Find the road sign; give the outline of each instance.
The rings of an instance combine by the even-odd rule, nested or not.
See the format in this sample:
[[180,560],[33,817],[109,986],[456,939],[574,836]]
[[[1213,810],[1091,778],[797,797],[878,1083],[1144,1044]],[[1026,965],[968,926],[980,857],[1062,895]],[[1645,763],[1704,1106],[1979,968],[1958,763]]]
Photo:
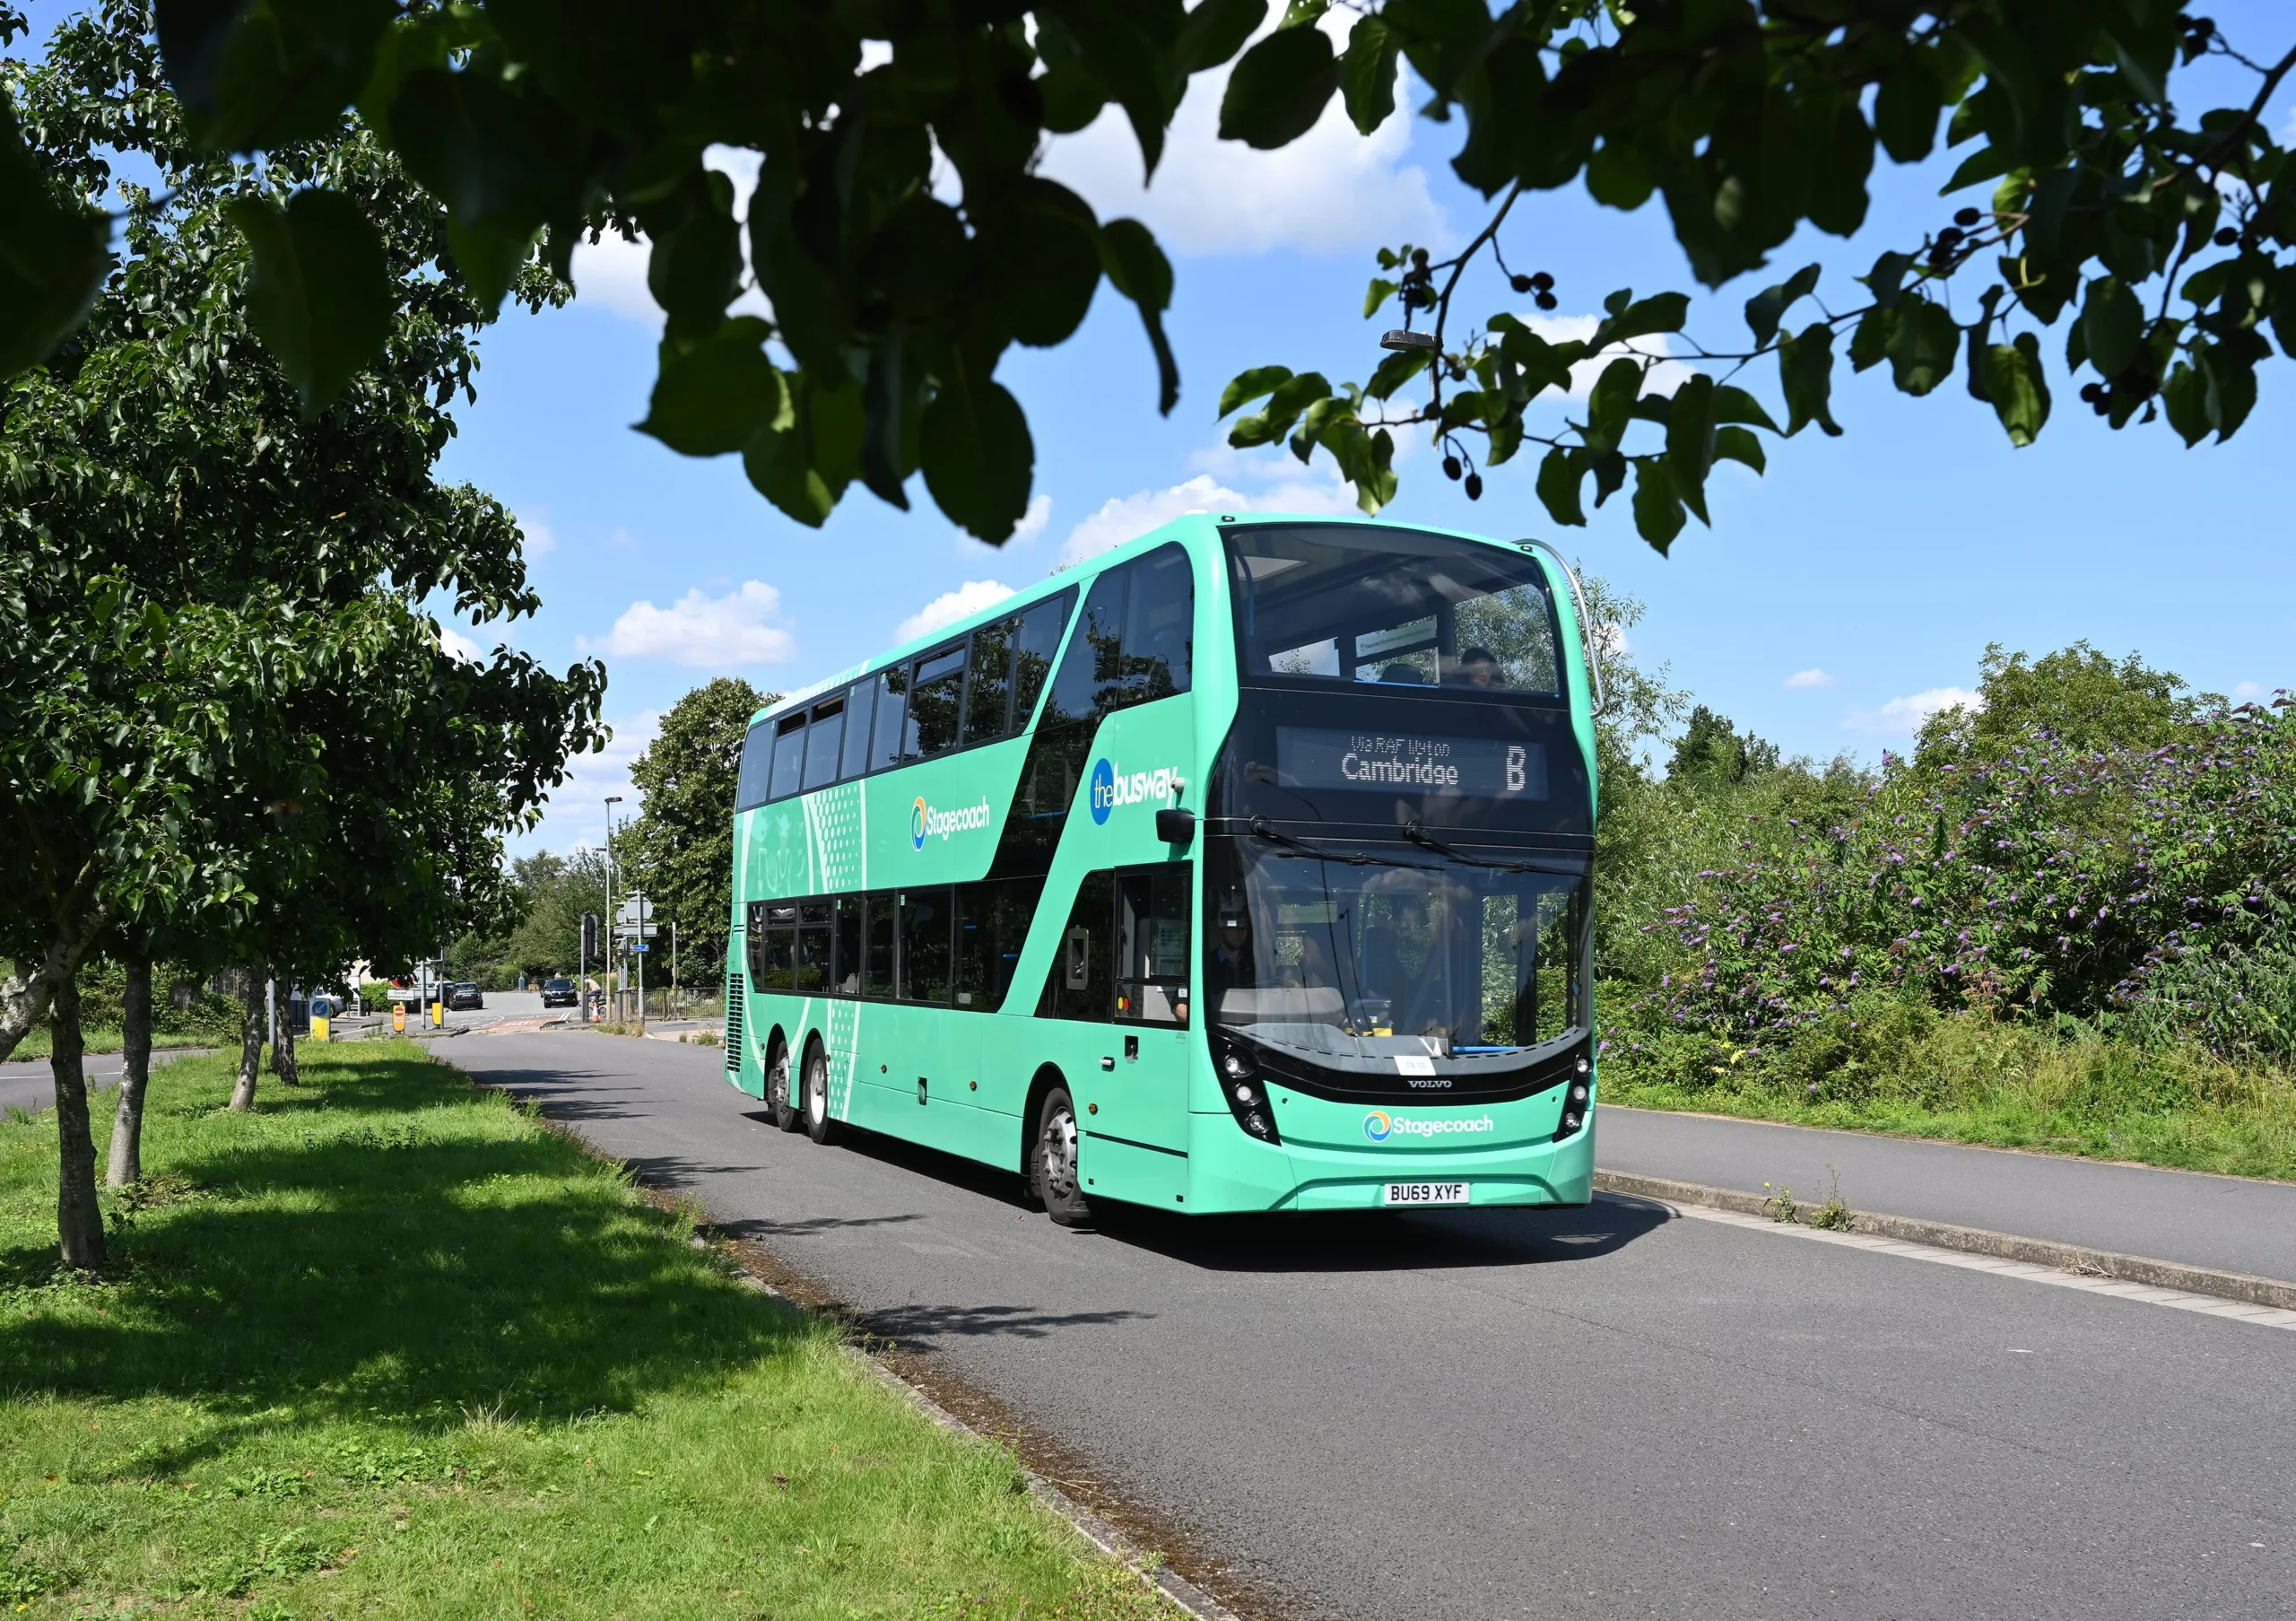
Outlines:
[[417,989],[410,987],[394,987],[389,989],[389,999],[396,1003],[405,1003],[421,1001],[421,993]]
[[615,931],[616,939],[625,941],[639,938],[652,938],[659,932],[660,925],[651,922],[643,925],[642,933],[639,927],[633,924],[622,925]]
[[631,943],[629,947],[631,952],[639,954],[647,953],[650,948],[648,943],[642,940]]

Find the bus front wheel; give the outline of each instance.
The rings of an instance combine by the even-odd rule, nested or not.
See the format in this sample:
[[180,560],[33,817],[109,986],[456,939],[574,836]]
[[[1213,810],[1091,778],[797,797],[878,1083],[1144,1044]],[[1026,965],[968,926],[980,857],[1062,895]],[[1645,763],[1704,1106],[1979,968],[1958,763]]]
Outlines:
[[1054,1223],[1068,1228],[1087,1224],[1091,1218],[1090,1202],[1083,1193],[1079,1169],[1079,1131],[1072,1101],[1065,1087],[1055,1086],[1047,1094],[1041,1104],[1031,1153],[1031,1177],[1032,1190]]
[[787,1046],[784,1044],[778,1048],[767,1077],[766,1100],[772,1124],[782,1131],[796,1132],[803,1123],[800,1112],[791,1095],[791,1062]]
[[805,1132],[815,1144],[828,1145],[837,1140],[839,1134],[839,1123],[831,1117],[829,1099],[829,1068],[824,1050],[816,1044],[807,1050],[803,1075],[803,1120]]

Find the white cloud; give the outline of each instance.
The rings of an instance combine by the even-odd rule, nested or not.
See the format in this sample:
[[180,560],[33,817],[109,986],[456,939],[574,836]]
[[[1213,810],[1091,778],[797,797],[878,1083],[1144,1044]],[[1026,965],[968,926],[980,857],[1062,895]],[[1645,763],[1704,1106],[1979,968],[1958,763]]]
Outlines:
[[1783,685],[1789,690],[1808,690],[1831,687],[1835,683],[1835,677],[1822,668],[1813,667],[1795,673],[1785,679]]
[[1352,499],[1336,481],[1314,482],[1293,480],[1274,484],[1253,496],[1223,485],[1209,475],[1199,475],[1161,491],[1140,491],[1126,498],[1113,498],[1073,529],[1062,547],[1062,564],[1079,562],[1188,513],[1252,510],[1327,514],[1356,511]]
[[476,643],[449,625],[442,623],[439,627],[439,638],[442,648],[451,658],[472,664],[486,663],[486,657]]
[[[1626,356],[1665,357],[1673,354],[1670,334],[1655,334],[1613,344],[1571,367],[1570,394],[1572,398],[1586,398],[1603,371],[1613,361]],[[1551,343],[1589,340],[1602,318],[1593,315],[1555,316],[1525,312],[1517,317],[1536,335]],[[1671,395],[1695,372],[1693,368],[1681,361],[1663,360],[1647,374],[1643,393]]]
[[538,512],[533,516],[517,515],[523,539],[523,551],[526,560],[532,562],[548,556],[558,548],[558,538],[547,522],[545,513]]
[[1853,712],[1841,722],[1845,728],[1879,736],[1909,736],[1933,715],[1953,707],[1982,708],[1980,694],[1957,686],[1944,686],[1892,699],[1874,710]]
[[549,791],[543,823],[535,829],[509,841],[513,855],[547,849],[565,853],[578,845],[596,849],[604,846],[607,796],[619,796],[622,802],[612,808],[616,829],[640,809],[640,797],[630,779],[630,770],[637,756],[658,736],[663,710],[648,710],[607,719],[613,735],[603,752],[573,756],[568,763],[568,780]]
[[1053,508],[1052,499],[1048,494],[1039,493],[1033,498],[1006,544],[1024,543],[1031,540],[1048,526]]
[[[595,306],[658,329],[665,318],[648,285],[647,275],[651,246],[642,235],[632,242],[608,230],[595,245],[586,240],[578,244],[572,257],[571,270],[578,303]],[[749,197],[754,189],[760,163],[759,153],[744,149],[713,145],[703,154],[706,166],[728,175],[735,186],[734,218],[745,219]],[[731,312],[770,315],[770,306],[753,288],[732,303]],[[746,266],[747,234],[740,237]]]
[[[1039,172],[1080,192],[1103,217],[1128,214],[1144,219],[1169,248],[1185,255],[1259,254],[1283,248],[1323,254],[1408,240],[1440,246],[1449,236],[1444,210],[1433,200],[1426,170],[1404,161],[1411,137],[1410,92],[1400,67],[1396,111],[1370,137],[1359,135],[1336,96],[1308,135],[1278,151],[1263,152],[1217,138],[1218,110],[1232,65],[1194,78],[1170,128],[1152,184],[1143,187],[1141,153],[1127,118],[1112,103],[1083,132],[1049,143]],[[1321,24],[1339,46],[1355,13],[1335,8]]]
[[918,613],[903,620],[895,631],[895,641],[903,642],[932,632],[1014,595],[1013,588],[994,580],[964,581],[958,589],[938,596]]
[[790,632],[768,623],[780,616],[778,590],[752,579],[723,597],[710,597],[696,587],[665,610],[649,600],[636,601],[617,620],[610,635],[601,640],[578,639],[582,651],[604,651],[617,657],[665,658],[690,667],[719,668],[744,665],[786,663],[796,658],[796,645]]
[[2259,700],[2267,696],[2267,690],[2262,684],[2252,681],[2242,681],[2235,685],[2232,691],[2232,697],[2245,701]]

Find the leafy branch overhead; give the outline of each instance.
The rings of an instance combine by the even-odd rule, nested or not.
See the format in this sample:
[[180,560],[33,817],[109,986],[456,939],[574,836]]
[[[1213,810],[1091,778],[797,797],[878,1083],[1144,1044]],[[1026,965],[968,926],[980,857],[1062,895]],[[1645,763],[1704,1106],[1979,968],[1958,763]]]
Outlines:
[[[1838,431],[1829,403],[1839,356],[1924,395],[1958,373],[2019,444],[2040,431],[2051,406],[2042,359],[2060,342],[2088,403],[2115,426],[2162,416],[2188,443],[2236,431],[2255,401],[2257,365],[2286,342],[2295,210],[2265,112],[2296,57],[2253,57],[2164,0],[2036,5],[1990,0],[1671,0],[1491,5],[1465,0],[1292,0],[1270,26],[1270,0],[1048,0],[966,7],[826,7],[789,0],[644,9],[540,6],[515,0],[160,0],[167,81],[213,150],[270,150],[330,129],[349,108],[448,211],[444,258],[491,309],[535,258],[564,276],[578,240],[606,230],[645,237],[665,331],[644,430],[687,455],[740,455],[754,485],[787,514],[817,526],[855,483],[904,508],[913,474],[948,516],[987,540],[1007,536],[1029,501],[1035,452],[1024,405],[996,377],[1011,346],[1056,347],[1075,333],[1104,280],[1138,312],[1166,412],[1179,388],[1165,325],[1174,275],[1144,225],[1109,219],[1036,170],[1048,143],[1113,109],[1128,121],[1151,177],[1192,76],[1233,62],[1218,116],[1222,137],[1265,149],[1298,140],[1336,97],[1365,133],[1396,117],[1406,66],[1422,116],[1459,129],[1454,168],[1495,210],[1459,255],[1386,252],[1365,314],[1399,305],[1436,347],[1396,353],[1359,385],[1261,367],[1229,386],[1222,414],[1265,399],[1238,441],[1328,449],[1369,509],[1393,497],[1395,431],[1426,431],[1473,494],[1487,467],[1539,449],[1538,492],[1559,523],[1631,485],[1638,527],[1662,547],[1696,515],[1716,461],[1764,466],[1763,435]],[[1831,299],[1805,269],[1751,299],[1744,344],[1689,343],[1683,294],[1613,295],[1596,334],[1566,342],[1526,311],[1463,328],[1487,268],[1542,312],[1559,307],[1551,276],[1508,268],[1501,238],[1525,197],[1577,183],[1621,211],[1661,203],[1697,281],[1712,288],[1757,270],[1805,223],[1845,237],[1865,222],[1874,161],[1924,161],[1944,143],[1961,156],[1945,192],[1987,187]],[[315,411],[378,352],[375,256],[346,209],[300,200],[240,218],[254,252],[253,311],[267,344]],[[31,366],[75,325],[101,275],[101,177],[46,170],[9,117],[0,126],[0,366]],[[746,208],[704,157],[715,146],[756,153],[760,179]],[[2174,96],[2196,68],[2241,91],[2231,104],[2188,115]],[[1704,379],[1654,392],[1659,336]],[[754,288],[770,316],[729,313]]]
[[[1880,17],[1848,8],[1656,7],[1604,19],[1583,6],[1500,17],[1464,52],[1463,35],[1414,0],[1360,18],[1330,72],[1300,70],[1285,118],[1311,123],[1337,89],[1365,135],[1393,114],[1390,103],[1353,94],[1400,50],[1436,92],[1429,116],[1465,110],[1470,128],[1455,168],[1496,201],[1489,222],[1458,254],[1438,261],[1424,248],[1381,249],[1362,315],[1400,307],[1405,327],[1368,380],[1338,385],[1277,365],[1248,369],[1227,385],[1220,414],[1265,400],[1229,432],[1239,449],[1287,440],[1303,462],[1325,448],[1369,512],[1395,497],[1394,433],[1427,431],[1471,499],[1483,493],[1482,470],[1540,448],[1535,490],[1555,523],[1584,525],[1587,480],[1599,506],[1629,484],[1637,531],[1663,553],[1692,516],[1709,523],[1706,484],[1720,460],[1766,470],[1762,434],[1841,433],[1831,410],[1838,339],[1855,370],[1887,364],[1896,388],[1923,397],[1960,373],[2017,447],[2032,443],[2051,414],[2042,336],[2061,324],[2066,369],[2090,372],[2079,397],[2113,427],[2162,418],[2188,444],[2236,432],[2255,404],[2258,364],[2296,345],[2296,189],[2263,114],[2296,60],[2252,61],[2205,20],[2138,0],[2082,9],[1934,5]],[[1502,230],[1526,194],[1581,178],[1597,201],[1629,211],[1659,196],[1698,278],[1715,286],[1755,267],[1804,221],[1841,236],[1863,223],[1875,146],[1907,164],[1931,157],[1943,126],[1948,150],[1968,147],[1940,195],[1991,186],[1918,241],[1882,254],[1837,309],[1820,297],[1821,266],[1813,263],[1744,301],[1748,344],[1714,347],[1683,336],[1691,308],[1684,294],[1612,292],[1590,336],[1566,339],[1532,316],[1499,312],[1462,335],[1454,318],[1465,272],[1483,269],[1546,312],[1558,307],[1552,276],[1508,267]],[[2248,102],[2183,119],[2169,95],[2171,75],[2204,60],[2245,76]],[[1786,426],[1744,385],[1772,377]],[[1696,369],[1669,393],[1653,389],[1659,366]]]

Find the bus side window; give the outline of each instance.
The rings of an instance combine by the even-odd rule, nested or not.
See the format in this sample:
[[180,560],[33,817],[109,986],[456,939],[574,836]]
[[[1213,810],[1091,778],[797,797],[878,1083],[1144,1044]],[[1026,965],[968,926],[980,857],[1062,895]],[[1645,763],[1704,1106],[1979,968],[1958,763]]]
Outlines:
[[766,927],[761,932],[763,942],[760,969],[755,983],[757,989],[787,991],[794,989],[796,907],[791,902],[769,902],[766,906]]
[[1075,597],[1073,588],[1026,611],[1019,619],[1013,661],[1013,703],[1012,730],[1024,730],[1028,726],[1048,675]]
[[880,770],[900,763],[904,758],[914,758],[913,728],[908,739],[904,739],[908,674],[906,666],[882,671],[877,679],[877,692],[869,770]]
[[764,722],[749,727],[743,750],[735,798],[735,809],[744,810],[764,802],[768,797],[772,740],[770,728]]
[[866,896],[866,933],[862,993],[865,997],[891,999],[894,993],[895,941],[894,897],[888,892]]
[[1117,946],[1116,1017],[1118,1021],[1185,1026],[1189,1000],[1189,929],[1190,863],[1176,863],[1119,876],[1117,885]]
[[861,992],[864,897],[853,893],[836,897],[832,964],[831,994],[843,997],[857,997]]
[[847,726],[841,752],[840,778],[848,779],[862,775],[870,769],[870,731],[879,683],[873,677],[856,684],[848,695]]
[[765,969],[766,902],[750,902],[744,909],[744,948],[749,989],[761,989]]
[[822,995],[828,989],[831,951],[831,903],[825,901],[800,903],[795,963],[795,989],[802,995]]
[[802,785],[807,792],[836,782],[842,741],[847,720],[845,696],[842,693],[813,704],[809,743]]
[[778,799],[799,791],[801,785],[806,719],[804,711],[801,710],[780,719],[776,725],[770,797]]
[[1191,565],[1186,552],[1175,545],[1160,548],[1128,565],[1133,576],[1122,640],[1122,663],[1127,688],[1126,703],[1148,702],[1189,691],[1192,673],[1193,583]]
[[991,881],[958,885],[955,890],[955,944],[953,974],[954,1002],[960,1007],[983,1011],[992,1005],[988,997],[990,968],[995,946],[995,920],[992,897],[998,885]]
[[909,699],[911,752],[904,757],[930,757],[956,747],[960,740],[966,661],[965,646],[961,644],[918,658]]
[[900,895],[901,1001],[945,1005],[949,1003],[952,941],[950,893],[946,887],[906,891]]
[[1111,980],[1110,937],[1113,919],[1114,874],[1106,870],[1087,874],[1083,879],[1048,973],[1039,1012],[1058,1018],[1106,1022],[1111,1015]]
[[963,742],[968,745],[1003,737],[1010,729],[1011,658],[1015,622],[1005,620],[974,630],[970,639],[970,683],[966,690]]

